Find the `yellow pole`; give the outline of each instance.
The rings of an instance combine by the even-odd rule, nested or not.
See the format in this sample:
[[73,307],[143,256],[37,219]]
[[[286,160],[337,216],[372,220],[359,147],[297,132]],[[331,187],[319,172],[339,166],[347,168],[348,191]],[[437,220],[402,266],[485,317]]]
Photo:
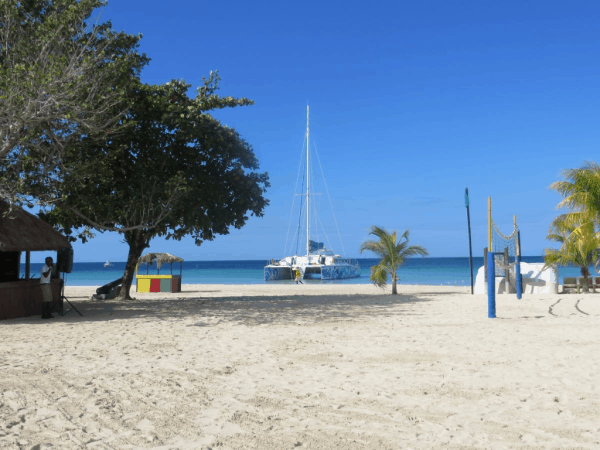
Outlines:
[[488,248],[491,253],[493,251],[492,246],[492,225],[491,204],[491,197],[488,197],[488,241],[489,245]]

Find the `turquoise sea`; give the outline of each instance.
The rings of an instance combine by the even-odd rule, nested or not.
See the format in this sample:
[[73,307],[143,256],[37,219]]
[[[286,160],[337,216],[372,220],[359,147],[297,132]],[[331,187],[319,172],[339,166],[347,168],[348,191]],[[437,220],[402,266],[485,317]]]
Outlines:
[[[246,261],[184,261],[182,269],[182,284],[264,284],[263,269],[267,260],[248,260]],[[412,258],[399,270],[400,284],[412,284],[470,286],[469,257],[447,257],[445,258]],[[113,262],[114,266],[105,268],[103,262],[75,262],[72,273],[66,275],[66,284],[74,286],[100,286],[123,276],[125,262]],[[370,267],[377,263],[376,259],[358,259],[361,266],[361,276],[355,279],[331,281],[306,280],[311,283],[369,284]],[[558,270],[561,279],[565,276],[580,276],[579,268],[569,267]],[[483,257],[474,257],[474,278],[478,268],[483,265]],[[523,257],[524,262],[537,263],[544,262],[542,257]],[[32,273],[38,278],[42,265],[33,263]],[[168,264],[160,270],[164,274],[171,272]],[[173,273],[179,273],[179,263],[173,265]],[[24,278],[25,267],[22,263],[21,271]],[[268,283],[291,283],[291,281],[280,281]],[[596,274],[592,267],[591,273]]]

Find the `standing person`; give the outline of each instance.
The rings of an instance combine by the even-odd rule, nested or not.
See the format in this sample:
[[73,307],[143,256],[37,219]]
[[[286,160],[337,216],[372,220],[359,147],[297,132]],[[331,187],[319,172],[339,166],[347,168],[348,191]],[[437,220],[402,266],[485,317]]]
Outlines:
[[302,280],[302,276],[301,272],[299,268],[296,268],[295,273],[295,280],[296,284],[300,283],[303,284]]
[[45,264],[41,270],[41,276],[40,280],[43,299],[42,308],[42,319],[49,319],[54,317],[51,315],[52,299],[51,279],[53,267],[53,260],[50,256],[45,259]]

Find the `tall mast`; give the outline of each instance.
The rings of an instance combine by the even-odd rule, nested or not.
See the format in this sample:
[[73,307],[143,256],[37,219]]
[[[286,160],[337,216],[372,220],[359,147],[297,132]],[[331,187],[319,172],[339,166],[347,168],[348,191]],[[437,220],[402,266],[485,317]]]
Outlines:
[[310,182],[309,163],[310,146],[309,135],[309,105],[307,105],[307,129],[306,134],[307,148],[306,179],[307,177],[306,192],[306,215],[307,223],[306,254],[308,259],[310,247],[310,233],[309,210],[309,186]]

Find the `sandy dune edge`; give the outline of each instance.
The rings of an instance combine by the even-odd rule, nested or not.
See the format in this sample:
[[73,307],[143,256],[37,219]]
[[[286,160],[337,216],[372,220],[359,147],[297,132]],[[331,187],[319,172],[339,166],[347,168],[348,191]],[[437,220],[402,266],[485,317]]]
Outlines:
[[121,449],[248,449],[337,448],[341,449],[600,448],[599,342],[600,294],[524,296],[520,301],[513,296],[498,295],[496,320],[487,319],[487,298],[470,295],[465,287],[400,286],[401,295],[394,298],[369,285],[251,285],[185,285],[181,294],[134,294],[138,300],[128,302],[87,300],[95,288],[68,287],[66,294],[85,317],[73,313],[44,322],[35,317],[0,322],[0,448]]

